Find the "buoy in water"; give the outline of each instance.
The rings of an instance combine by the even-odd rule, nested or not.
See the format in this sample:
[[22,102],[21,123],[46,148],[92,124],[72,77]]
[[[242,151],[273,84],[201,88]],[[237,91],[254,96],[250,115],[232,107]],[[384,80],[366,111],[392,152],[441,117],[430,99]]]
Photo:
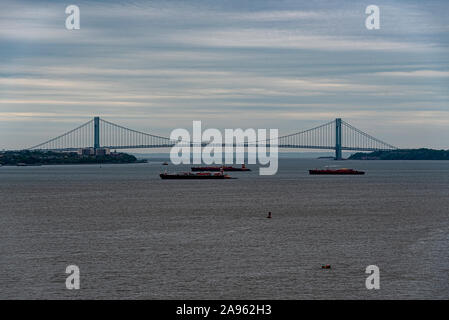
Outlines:
[[271,212],[268,212],[268,214],[267,218],[272,218],[272,216]]

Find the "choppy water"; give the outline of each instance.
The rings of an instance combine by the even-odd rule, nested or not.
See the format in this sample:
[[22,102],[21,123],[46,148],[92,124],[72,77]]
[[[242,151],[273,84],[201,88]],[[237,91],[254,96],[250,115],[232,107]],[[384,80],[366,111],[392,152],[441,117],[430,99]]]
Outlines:
[[[240,179],[221,181],[161,181],[158,175],[162,168],[159,160],[146,164],[21,167],[0,167],[0,298],[147,298],[151,299],[238,298],[296,299],[337,298],[449,298],[449,161],[348,161],[338,164],[368,171],[365,176],[308,176],[307,169],[337,163],[323,160],[281,159],[279,173],[275,176],[259,176],[257,172],[232,174]],[[65,290],[65,267],[70,264],[79,265],[81,273],[81,290]],[[380,267],[381,290],[365,289],[365,267],[372,264]],[[321,270],[321,264],[332,264],[332,270]],[[269,210],[273,212],[273,220],[264,218]]]

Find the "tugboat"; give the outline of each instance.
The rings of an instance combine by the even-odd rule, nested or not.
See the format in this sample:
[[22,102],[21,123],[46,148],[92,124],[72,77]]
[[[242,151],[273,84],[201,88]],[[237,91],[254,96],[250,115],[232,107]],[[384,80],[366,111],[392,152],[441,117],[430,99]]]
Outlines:
[[197,167],[191,167],[191,171],[222,171],[220,170],[227,171],[251,171],[251,169],[247,168],[246,167],[243,163],[241,168],[237,168],[232,166],[217,166]]
[[233,178],[228,175],[221,172],[212,174],[213,173],[206,172],[204,173],[179,173],[173,174],[165,173],[161,173],[160,176],[161,179],[235,179],[237,178]]
[[331,169],[328,168],[324,169],[315,169],[309,170],[309,174],[314,175],[362,175],[366,173],[363,171],[359,171],[352,169],[343,168],[339,169]]

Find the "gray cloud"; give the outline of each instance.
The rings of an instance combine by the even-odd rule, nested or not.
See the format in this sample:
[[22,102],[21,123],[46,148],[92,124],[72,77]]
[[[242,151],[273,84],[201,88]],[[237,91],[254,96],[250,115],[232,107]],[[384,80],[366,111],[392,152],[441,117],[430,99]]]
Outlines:
[[203,120],[208,127],[276,127],[284,134],[314,126],[337,116],[393,144],[406,147],[432,146],[448,148],[449,95],[448,26],[443,15],[449,8],[445,1],[415,2],[378,1],[381,11],[381,30],[369,31],[364,27],[365,3],[352,1],[333,3],[318,1],[302,4],[296,1],[212,1],[94,2],[78,1],[81,11],[81,30],[69,31],[64,28],[66,2],[3,2],[0,16],[0,148],[16,148],[25,147],[67,130],[93,116],[97,115],[139,130],[166,135],[175,127],[191,127],[191,120]]

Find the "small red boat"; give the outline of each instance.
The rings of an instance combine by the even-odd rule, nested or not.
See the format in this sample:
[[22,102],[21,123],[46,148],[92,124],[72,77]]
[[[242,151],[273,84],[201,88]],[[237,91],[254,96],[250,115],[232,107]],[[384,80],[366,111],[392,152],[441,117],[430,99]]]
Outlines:
[[362,175],[366,173],[363,171],[359,171],[352,169],[343,168],[339,169],[331,169],[327,168],[325,169],[315,169],[309,170],[309,174],[314,175],[326,175],[324,174],[333,175]]

